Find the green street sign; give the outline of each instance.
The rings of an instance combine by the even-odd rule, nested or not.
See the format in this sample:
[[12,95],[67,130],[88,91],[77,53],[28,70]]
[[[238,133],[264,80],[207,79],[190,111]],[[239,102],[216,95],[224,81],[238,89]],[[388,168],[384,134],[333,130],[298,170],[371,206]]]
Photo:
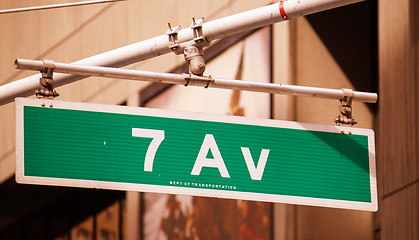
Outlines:
[[16,180],[20,183],[83,187],[178,194],[321,206],[372,211],[377,211],[377,198],[374,135],[373,130],[309,124],[285,121],[168,111],[155,109],[66,102],[41,99],[29,99],[17,98],[16,103],[17,153]]

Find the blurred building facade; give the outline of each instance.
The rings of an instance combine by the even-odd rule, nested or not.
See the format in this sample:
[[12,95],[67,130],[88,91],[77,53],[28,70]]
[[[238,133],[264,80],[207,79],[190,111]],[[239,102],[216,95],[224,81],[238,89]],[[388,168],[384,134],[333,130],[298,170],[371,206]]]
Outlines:
[[[375,129],[376,135],[377,170],[379,191],[379,209],[378,213],[316,207],[197,198],[187,199],[181,196],[155,195],[133,192],[24,185],[14,182],[15,164],[15,123],[14,104],[10,103],[0,106],[0,239],[189,239],[213,239],[217,236],[222,239],[250,239],[248,232],[258,233],[253,239],[297,240],[312,239],[419,239],[419,143],[418,112],[419,26],[419,4],[414,0],[369,0],[363,2],[276,24],[266,29],[235,36],[230,43],[224,42],[217,47],[215,42],[207,51],[218,52],[209,61],[206,74],[212,74],[217,71],[250,81],[266,77],[270,82],[339,89],[346,88],[379,93],[378,104],[354,103],[354,114],[359,123],[356,127]],[[128,0],[122,2],[16,13],[0,14],[0,29],[3,34],[0,38],[0,85],[34,74],[29,71],[14,70],[13,66],[14,58],[47,59],[68,63],[133,43],[164,34],[168,30],[167,23],[189,27],[193,17],[204,17],[208,21],[266,5],[273,1],[217,0],[160,0],[154,1]],[[239,101],[248,97],[236,92],[211,93],[230,97],[223,106],[207,101],[200,103],[199,96],[206,92],[196,94],[197,100],[192,101],[174,88],[141,82],[93,77],[57,88],[60,96],[57,100],[118,105],[156,107],[194,111],[220,111],[224,114],[229,114],[332,125],[338,110],[338,101],[299,97],[259,94],[250,98],[262,102],[264,106],[257,106]],[[185,72],[183,55],[167,54],[131,65],[126,68],[161,72]],[[189,218],[180,216],[190,204],[202,210],[209,205],[232,218],[204,211],[189,213],[197,219],[207,216],[208,221],[224,223],[218,227],[187,228]],[[265,31],[263,37],[267,42],[262,44],[268,51],[265,64],[245,65],[258,57],[244,47],[260,31]],[[168,226],[165,232],[147,235],[152,228],[149,217],[154,218],[153,209],[148,207],[148,201],[162,203],[162,220],[173,216],[172,225],[157,221],[160,226]],[[52,0],[15,1],[4,0],[0,2],[0,9],[11,9],[30,6],[54,4]],[[174,229],[196,229],[191,232],[175,233]],[[245,219],[257,219],[260,225],[253,229],[254,222]],[[163,105],[175,99],[178,105]]]

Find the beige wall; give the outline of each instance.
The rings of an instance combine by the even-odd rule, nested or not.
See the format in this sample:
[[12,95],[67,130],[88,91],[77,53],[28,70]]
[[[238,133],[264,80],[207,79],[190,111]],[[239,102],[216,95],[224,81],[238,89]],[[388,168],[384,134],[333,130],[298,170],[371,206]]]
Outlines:
[[379,160],[378,164],[379,176],[379,191],[381,207],[379,214],[379,223],[378,227],[382,239],[419,239],[419,160],[418,99],[419,90],[418,86],[419,60],[419,6],[416,0],[403,0],[395,2],[387,0],[379,0],[379,55],[380,59],[379,70],[380,77],[379,86],[380,96],[378,118],[378,135],[377,144],[379,151]]

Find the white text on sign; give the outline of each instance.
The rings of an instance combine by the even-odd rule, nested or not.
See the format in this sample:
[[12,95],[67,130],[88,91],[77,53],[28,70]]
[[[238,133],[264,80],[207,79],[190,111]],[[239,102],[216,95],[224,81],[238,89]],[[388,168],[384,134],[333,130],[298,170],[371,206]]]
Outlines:
[[[230,175],[225,164],[214,137],[212,134],[206,134],[203,141],[194,165],[191,172],[191,175],[200,175],[202,167],[206,167],[217,168],[222,178],[230,178]],[[147,150],[144,163],[144,171],[152,172],[154,160],[158,148],[165,138],[164,130],[147,129],[137,128],[132,128],[132,137],[153,138]],[[249,148],[245,147],[240,147],[249,173],[252,180],[261,180],[264,172],[270,150],[268,149],[262,149],[259,157],[260,158],[256,167]],[[211,151],[213,158],[207,158],[207,156],[209,151]]]

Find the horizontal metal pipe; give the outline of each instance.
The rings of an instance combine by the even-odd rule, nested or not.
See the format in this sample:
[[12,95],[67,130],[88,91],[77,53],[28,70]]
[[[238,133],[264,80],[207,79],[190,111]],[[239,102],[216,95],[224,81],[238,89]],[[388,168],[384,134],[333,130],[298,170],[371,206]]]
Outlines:
[[115,2],[120,1],[126,1],[124,0],[90,0],[92,1],[87,1],[68,3],[55,4],[49,5],[37,6],[20,8],[0,10],[0,14],[13,13],[17,13],[30,11],[43,10],[60,8],[69,7],[82,6],[87,5],[98,4]]
[[[236,33],[261,27],[288,19],[353,3],[362,1],[364,0],[290,0],[270,5],[207,22],[202,25],[202,31],[205,38],[209,41]],[[173,43],[166,34],[106,52],[75,62],[79,64],[95,66],[117,67],[121,67],[171,52],[170,47]],[[39,83],[39,74],[28,77],[0,86],[0,104],[7,103],[13,101],[15,97],[32,95]],[[85,78],[85,76],[80,76],[64,74],[55,74],[55,86],[61,86]],[[182,44],[194,40],[194,30],[191,28],[185,28],[178,31],[176,43]]]
[[[166,83],[181,85],[195,86],[216,88],[242,90],[247,91],[259,92],[305,96],[341,100],[344,96],[343,90],[301,86],[267,83],[251,82],[239,80],[215,79],[211,79],[206,77],[192,76],[185,74],[159,73],[154,72],[104,67],[79,65],[62,63],[54,63],[55,67],[53,72],[66,73],[87,76],[92,76],[136,80]],[[14,68],[21,69],[41,71],[44,67],[44,62],[35,60],[16,59]],[[354,101],[373,103],[377,102],[377,94],[373,93],[360,92],[354,91]]]

